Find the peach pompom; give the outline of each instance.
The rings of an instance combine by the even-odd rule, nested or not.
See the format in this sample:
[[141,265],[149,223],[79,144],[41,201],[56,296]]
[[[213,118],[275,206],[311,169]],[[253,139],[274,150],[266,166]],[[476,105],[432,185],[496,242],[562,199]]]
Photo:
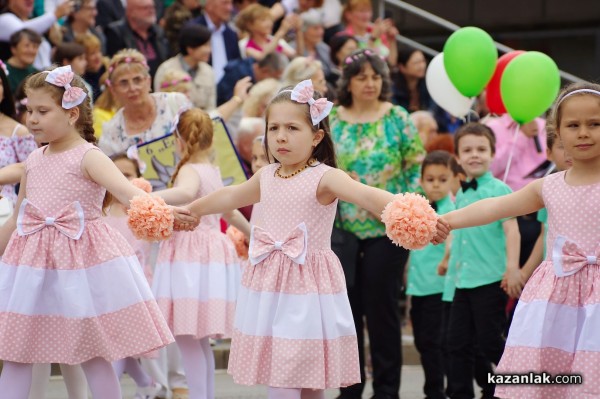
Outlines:
[[414,193],[396,194],[393,200],[387,204],[382,213],[381,220],[385,223],[387,236],[396,244],[410,250],[423,248],[432,240],[436,233],[437,215],[425,197]]
[[235,247],[238,256],[242,259],[247,259],[248,257],[249,244],[247,239],[245,235],[239,230],[233,226],[229,226],[226,231],[226,234],[233,243]]
[[147,193],[151,193],[153,189],[151,183],[147,180],[143,178],[135,178],[131,180],[131,183],[135,186],[141,189]]
[[130,202],[130,207],[128,211],[128,225],[136,238],[150,241],[163,240],[169,238],[173,232],[174,216],[172,211],[162,198],[149,196],[135,196]]

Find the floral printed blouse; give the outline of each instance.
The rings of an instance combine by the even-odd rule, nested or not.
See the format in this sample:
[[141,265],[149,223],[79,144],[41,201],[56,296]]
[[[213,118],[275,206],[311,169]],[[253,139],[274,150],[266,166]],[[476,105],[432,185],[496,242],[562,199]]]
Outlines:
[[[17,129],[23,125],[18,124],[15,128],[10,136],[0,135],[0,168],[16,163],[25,161],[30,153],[37,149],[37,145],[34,139],[34,136],[30,134],[23,136],[17,136]],[[6,185],[1,187],[0,195],[9,199],[13,205],[16,204],[17,196],[15,189],[15,185]]]
[[183,110],[193,107],[190,102],[184,94],[174,92],[172,93],[154,93],[150,94],[156,104],[156,117],[151,127],[147,130],[141,133],[134,135],[129,135],[125,130],[125,122],[123,114],[123,108],[119,109],[111,120],[104,124],[98,146],[106,155],[111,156],[120,153],[125,152],[130,146],[145,143],[168,134],[173,131],[173,125],[175,122],[175,116]]
[[[338,110],[335,106],[329,116],[332,136],[335,146],[338,167],[344,171],[356,173],[362,183],[385,190],[392,193],[415,192],[419,189],[420,165],[425,155],[425,151],[416,129],[410,120],[408,112],[403,107],[393,106],[379,121],[364,123],[351,123],[341,120],[338,115]],[[368,211],[353,204],[340,202],[340,228],[353,233],[360,239],[385,236],[385,227],[378,215],[373,215]]]

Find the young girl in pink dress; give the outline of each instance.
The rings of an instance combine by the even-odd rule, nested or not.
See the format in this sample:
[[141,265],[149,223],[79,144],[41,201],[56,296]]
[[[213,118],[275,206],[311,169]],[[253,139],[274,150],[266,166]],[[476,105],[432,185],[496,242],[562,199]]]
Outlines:
[[[161,242],[152,289],[160,308],[174,336],[181,353],[182,360],[188,383],[190,399],[214,398],[214,358],[208,337],[216,338],[231,337],[237,295],[240,278],[240,262],[233,244],[226,235],[221,232],[219,215],[202,217],[199,227],[193,232],[176,232],[168,241]],[[223,187],[222,179],[218,168],[211,164],[212,154],[213,130],[212,120],[205,111],[195,108],[183,112],[180,116],[175,131],[177,150],[181,158],[173,177],[175,187],[154,193],[170,204],[185,204]],[[249,236],[249,224],[238,210],[222,214],[224,218]]]
[[[26,399],[30,386],[33,363],[52,363],[81,364],[94,398],[121,399],[120,387],[110,361],[154,350],[172,342],[172,336],[153,298],[136,256],[129,244],[102,221],[102,204],[106,189],[125,205],[135,196],[147,196],[145,192],[131,185],[110,160],[95,147],[90,105],[83,81],[68,66],[32,75],[27,82],[27,126],[38,141],[50,144],[34,151],[28,158],[16,206],[18,210],[0,230],[0,357],[4,362],[0,382],[0,391],[3,399]],[[195,219],[185,216],[182,210],[173,207],[177,222]],[[138,328],[133,331],[132,321]]]
[[311,81],[306,79],[294,88],[280,91],[267,108],[266,150],[277,161],[264,167],[245,183],[224,188],[195,201],[188,206],[193,215],[200,216],[223,212],[260,202],[260,206],[254,210],[249,253],[250,264],[244,268],[241,288],[238,298],[229,366],[235,382],[243,385],[264,384],[269,385],[269,398],[324,398],[324,389],[341,387],[358,383],[360,379],[356,333],[340,262],[330,248],[330,240],[338,199],[355,203],[378,215],[394,196],[389,193],[357,182],[336,167],[335,156],[327,118],[333,104],[314,92]]
[[[600,85],[576,84],[568,87],[559,95],[549,118],[549,125],[553,127],[567,154],[572,157],[572,167],[566,171],[556,173],[531,183],[519,191],[502,197],[485,199],[460,210],[442,216],[441,225],[444,220],[454,229],[487,224],[495,220],[527,214],[546,207],[548,214],[547,256],[526,283],[514,315],[503,356],[496,370],[497,374],[510,374],[549,373],[552,381],[556,377],[561,379],[558,383],[533,385],[534,380],[527,381],[523,378],[520,384],[497,384],[495,395],[502,398],[563,399],[599,398],[600,394],[600,251],[600,160]],[[572,375],[564,378],[559,375]]]

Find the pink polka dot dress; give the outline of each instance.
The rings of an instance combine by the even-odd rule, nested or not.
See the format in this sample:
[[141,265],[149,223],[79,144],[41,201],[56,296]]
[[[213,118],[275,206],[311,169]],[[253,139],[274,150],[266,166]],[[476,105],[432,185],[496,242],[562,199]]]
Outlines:
[[254,209],[249,255],[250,263],[244,268],[238,301],[228,370],[236,383],[246,385],[263,384],[274,387],[323,389],[350,386],[360,381],[356,333],[346,290],[344,274],[339,261],[330,248],[330,240],[337,202],[324,206],[316,198],[317,187],[323,175],[332,168],[323,164],[305,170],[289,179],[277,178],[275,171],[279,164],[271,164],[261,170],[260,185],[261,197],[260,206]]
[[124,238],[103,222],[101,206],[106,190],[84,176],[80,166],[87,150],[99,150],[91,144],[85,143],[58,154],[45,154],[46,147],[35,150],[26,161],[26,196],[18,212],[17,225],[0,262],[0,359],[22,363],[55,363],[78,364],[97,357],[111,361],[148,352],[171,343],[173,338],[152,295],[134,251]]
[[547,256],[528,281],[516,309],[503,356],[497,368],[497,373],[513,373],[546,372],[553,376],[559,374],[580,374],[583,378],[583,384],[561,385],[497,385],[496,396],[506,398],[551,399],[600,398],[600,184],[572,186],[565,182],[565,171],[546,177],[543,182],[542,195],[548,214]]
[[[220,215],[208,215],[201,218],[199,226],[193,232],[175,232],[170,239],[161,243],[152,288],[160,308],[174,336],[191,335],[199,339],[206,337],[231,337],[235,310],[235,303],[241,276],[240,262],[233,243],[220,229]],[[209,164],[190,164],[199,175],[201,182],[197,197],[202,197],[224,186],[218,168]]]

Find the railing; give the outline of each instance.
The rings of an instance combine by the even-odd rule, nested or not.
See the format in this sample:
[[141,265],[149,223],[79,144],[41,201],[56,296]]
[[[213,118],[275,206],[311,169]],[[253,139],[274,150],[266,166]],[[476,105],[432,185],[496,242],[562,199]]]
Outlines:
[[[461,28],[460,26],[422,9],[401,0],[379,0],[379,15],[383,17],[385,4],[396,7],[415,15],[453,32]],[[437,55],[440,52],[438,51],[415,41],[402,35],[399,35],[395,38],[402,43],[417,49],[431,56]],[[564,71],[560,70],[559,72],[562,79],[572,82],[587,82],[586,80]],[[514,49],[498,42],[494,42],[497,49],[504,53],[514,51]]]

